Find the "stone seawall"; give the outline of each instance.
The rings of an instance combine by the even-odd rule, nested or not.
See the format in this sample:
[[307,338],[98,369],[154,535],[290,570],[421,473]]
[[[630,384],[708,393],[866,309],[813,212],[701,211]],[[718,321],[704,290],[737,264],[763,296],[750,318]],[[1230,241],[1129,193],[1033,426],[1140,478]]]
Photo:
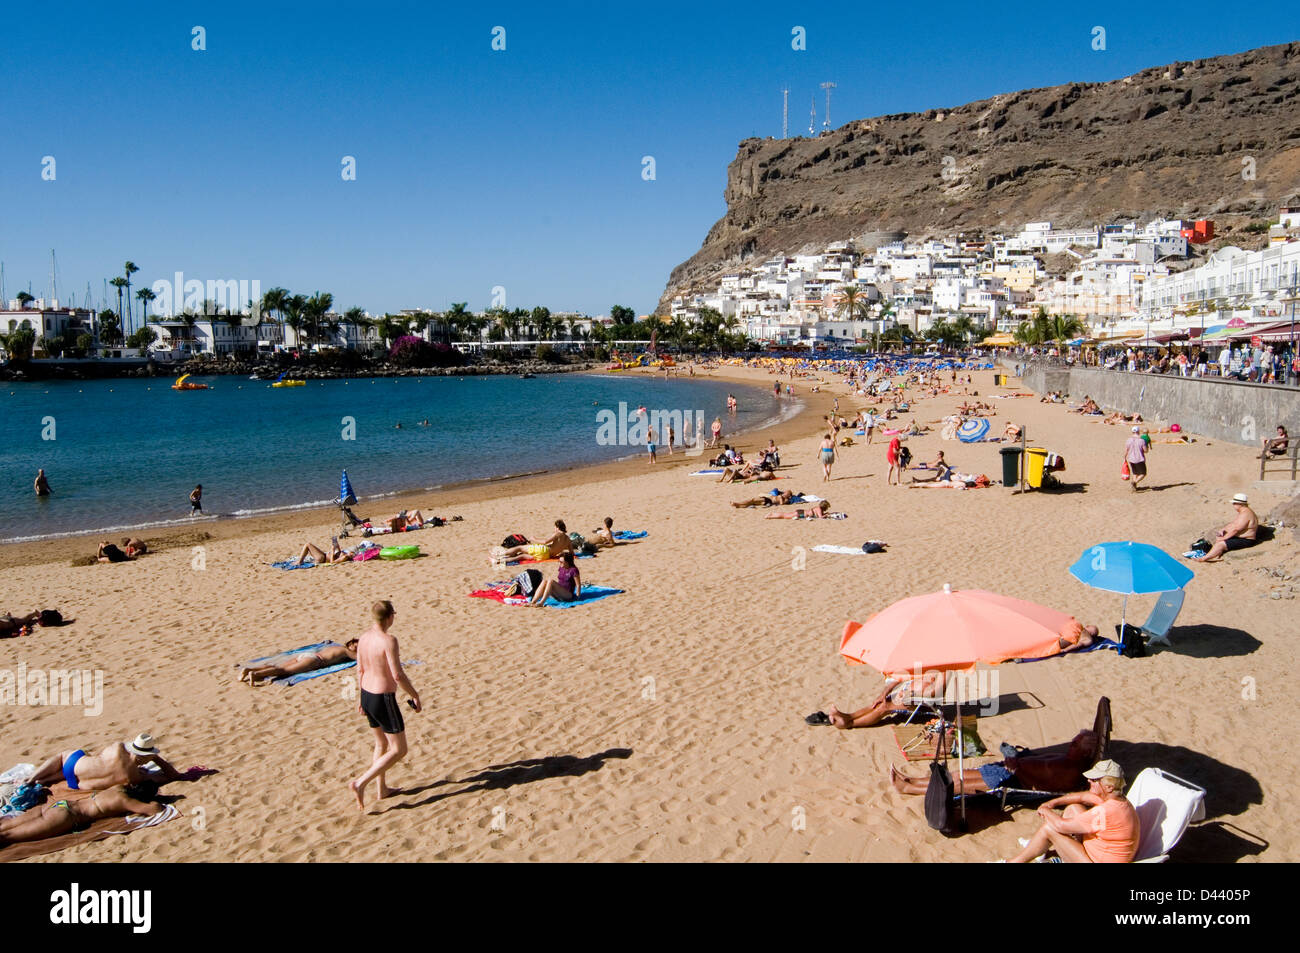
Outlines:
[[[1126,414],[1141,413],[1146,420],[1164,425],[1175,423],[1192,433],[1237,444],[1255,445],[1281,423],[1293,434],[1300,434],[1300,388],[1226,381],[1216,378],[1203,379],[1087,368],[1067,368],[1034,361],[1027,366],[1021,379],[1025,387],[1039,394],[1060,390],[1077,403],[1087,394],[1107,411],[1118,410]],[[1002,358],[999,363],[1012,370],[1017,362],[1012,358]]]

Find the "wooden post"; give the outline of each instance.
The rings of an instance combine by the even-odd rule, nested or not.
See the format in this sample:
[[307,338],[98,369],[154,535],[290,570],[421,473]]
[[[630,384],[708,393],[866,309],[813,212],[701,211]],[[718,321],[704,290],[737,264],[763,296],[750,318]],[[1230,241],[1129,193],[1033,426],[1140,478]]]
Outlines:
[[1296,444],[1292,449],[1291,480],[1296,482],[1297,476],[1298,464],[1300,464],[1300,444]]

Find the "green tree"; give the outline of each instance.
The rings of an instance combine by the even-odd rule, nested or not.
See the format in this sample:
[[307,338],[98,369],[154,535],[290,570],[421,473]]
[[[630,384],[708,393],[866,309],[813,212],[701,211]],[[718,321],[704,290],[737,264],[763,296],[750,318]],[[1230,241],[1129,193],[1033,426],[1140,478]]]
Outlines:
[[122,338],[120,321],[117,315],[108,308],[100,312],[97,319],[98,335],[101,342],[108,344],[119,342]]
[[610,311],[610,316],[616,326],[629,326],[634,324],[636,320],[636,315],[634,309],[619,305],[614,305]]
[[78,336],[76,340],[76,348],[80,356],[84,357],[89,356],[94,349],[94,337],[88,333],[83,333]]
[[22,363],[30,360],[35,347],[36,334],[28,325],[17,329],[6,335],[0,335],[0,340],[9,356],[10,362]]
[[153,343],[157,340],[157,335],[153,328],[144,326],[129,335],[126,340],[126,345],[131,348],[136,348],[141,350],[145,350]]
[[1083,334],[1085,329],[1084,323],[1074,315],[1053,315],[1050,324],[1050,338],[1057,342],[1061,355],[1065,354],[1068,341]]
[[33,295],[26,291],[20,291],[17,296],[19,303],[20,310],[26,310],[30,303],[35,300]]

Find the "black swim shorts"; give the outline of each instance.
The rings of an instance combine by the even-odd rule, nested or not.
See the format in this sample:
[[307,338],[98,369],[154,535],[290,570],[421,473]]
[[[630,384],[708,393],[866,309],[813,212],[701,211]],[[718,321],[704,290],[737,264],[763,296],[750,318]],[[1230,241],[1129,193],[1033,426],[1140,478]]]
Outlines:
[[395,693],[373,694],[361,689],[360,699],[362,711],[366,714],[371,728],[380,728],[386,734],[398,734],[404,732],[404,720]]
[[1238,537],[1234,537],[1224,540],[1225,547],[1229,551],[1238,550],[1251,547],[1257,544],[1258,540]]

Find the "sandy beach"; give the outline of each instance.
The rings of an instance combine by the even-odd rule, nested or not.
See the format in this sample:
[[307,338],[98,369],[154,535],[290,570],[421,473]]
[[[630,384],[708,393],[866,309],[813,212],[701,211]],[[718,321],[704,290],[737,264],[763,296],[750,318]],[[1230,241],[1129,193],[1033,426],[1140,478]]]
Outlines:
[[[1118,476],[1126,430],[1030,398],[995,400],[994,434],[1009,420],[1026,427],[1030,442],[1063,455],[1074,492],[940,491],[886,486],[885,442],[844,448],[827,485],[816,460],[822,418],[836,397],[845,417],[866,404],[836,378],[815,395],[796,384],[806,408],[796,419],[738,440],[746,451],[776,439],[785,465],[776,484],[726,485],[690,475],[702,458],[637,460],[394,499],[390,507],[464,519],[399,539],[420,546],[425,558],[280,572],[269,565],[337,531],[335,511],[207,524],[155,539],[160,550],[130,564],[71,566],[95,547],[88,539],[0,547],[3,610],[57,607],[75,624],[0,643],[0,666],[103,670],[103,715],[70,708],[0,706],[0,768],[151,731],[175,766],[207,765],[219,774],[167,786],[185,817],[154,828],[35,858],[41,861],[537,860],[542,861],[982,861],[1008,856],[1037,827],[1032,809],[994,817],[966,836],[947,839],[926,827],[920,798],[900,795],[887,783],[890,763],[905,766],[890,727],[846,731],[804,725],[803,716],[831,704],[856,709],[879,693],[882,677],[837,655],[842,627],[905,597],[952,587],[991,590],[1061,609],[1108,632],[1120,619],[1121,597],[1084,587],[1066,569],[1092,543],[1135,538],[1175,554],[1231,517],[1230,496],[1245,491],[1262,518],[1283,498],[1255,490],[1257,451],[1216,441],[1154,445],[1147,491],[1135,494]],[[979,721],[985,744],[1058,745],[1091,723],[1099,695],[1113,701],[1115,757],[1132,773],[1154,764],[1206,787],[1208,823],[1187,833],[1175,859],[1190,861],[1299,860],[1298,838],[1279,809],[1300,760],[1286,737],[1300,580],[1300,558],[1292,531],[1196,571],[1169,647],[1137,660],[1100,652],[993,669],[1002,711]],[[410,754],[389,778],[404,791],[359,815],[345,783],[368,763],[372,739],[351,692],[353,671],[257,690],[237,681],[238,661],[362,632],[373,600],[391,599],[399,611],[395,632],[426,710],[406,713]],[[649,536],[579,562],[584,583],[622,588],[626,593],[564,612],[506,607],[466,593],[511,574],[489,566],[488,549],[514,531],[539,538],[557,516],[587,534],[605,517]],[[820,494],[849,516],[844,521],[783,521],[727,505],[776,487]],[[938,431],[908,440],[917,461],[942,449],[959,470],[999,477],[998,444],[941,441]],[[905,418],[935,422],[966,398],[958,392],[920,401]],[[812,552],[816,544],[860,546],[867,538],[887,541],[888,553],[856,556]],[[770,388],[772,377],[760,370],[725,367],[719,374]],[[1132,597],[1127,615],[1140,623],[1153,599]],[[974,390],[995,395],[991,372],[975,372]]]

